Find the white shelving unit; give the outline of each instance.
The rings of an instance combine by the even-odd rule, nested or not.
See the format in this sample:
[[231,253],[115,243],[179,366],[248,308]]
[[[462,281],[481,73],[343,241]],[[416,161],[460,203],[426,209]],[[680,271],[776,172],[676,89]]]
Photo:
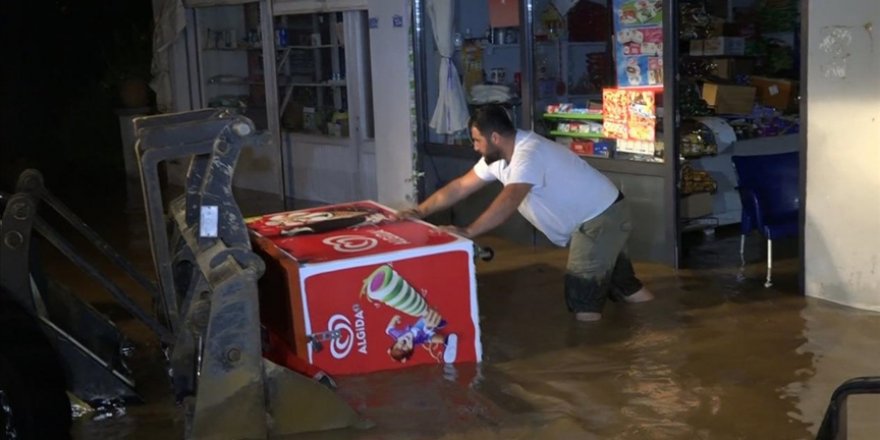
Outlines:
[[209,107],[220,107],[243,113],[254,121],[259,130],[268,130],[268,123],[265,80],[261,44],[253,41],[251,37],[256,37],[261,34],[260,6],[257,2],[243,5],[196,8],[198,61],[201,105]]

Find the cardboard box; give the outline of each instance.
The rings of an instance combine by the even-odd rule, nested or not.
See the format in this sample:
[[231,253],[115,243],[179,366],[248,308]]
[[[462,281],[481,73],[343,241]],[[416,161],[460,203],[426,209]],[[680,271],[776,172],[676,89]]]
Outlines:
[[704,192],[687,195],[681,198],[679,207],[680,209],[680,217],[688,219],[697,218],[707,216],[713,214],[713,194]]
[[703,84],[702,96],[709,106],[714,108],[717,114],[747,114],[752,112],[754,106],[755,96],[755,87],[750,86],[728,85],[707,82]]
[[573,139],[569,144],[569,148],[574,152],[579,155],[584,155],[588,156],[593,155],[594,147],[594,142],[591,140],[577,139]]
[[716,37],[702,40],[691,40],[689,53],[692,55],[743,55],[745,52],[745,40],[741,37]]
[[751,75],[754,69],[755,63],[754,59],[732,58],[718,58],[711,61],[716,66],[711,73],[720,78],[733,80],[740,75]]
[[797,97],[799,94],[799,86],[797,81],[767,77],[753,76],[750,81],[757,89],[758,102],[764,105],[775,108],[782,111],[793,109],[797,106]]
[[651,155],[655,154],[655,141],[633,140],[624,140],[620,139],[616,141],[616,151],[619,152],[636,154]]
[[489,15],[490,27],[495,28],[519,26],[520,22],[519,17],[519,0],[489,0],[488,4],[489,10]]
[[[479,362],[482,357],[473,256],[473,242],[451,234],[424,222],[398,219],[394,211],[375,202],[363,201],[269,215],[248,219],[254,249],[266,262],[266,272],[260,280],[260,306],[262,324],[285,342],[298,357],[331,374],[356,374],[422,364]],[[432,310],[440,316],[439,325],[432,329]],[[407,351],[405,341],[411,337],[413,342]]]

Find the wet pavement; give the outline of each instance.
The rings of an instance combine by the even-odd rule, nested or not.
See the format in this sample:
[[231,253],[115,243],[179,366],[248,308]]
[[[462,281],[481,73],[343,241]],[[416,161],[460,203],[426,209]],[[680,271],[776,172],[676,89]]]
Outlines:
[[[535,248],[492,237],[477,240],[495,249],[495,260],[476,263],[484,356],[484,363],[420,367],[357,376],[337,377],[340,395],[376,426],[365,430],[345,430],[290,437],[325,439],[591,439],[813,439],[833,389],[849,377],[880,374],[880,314],[852,309],[798,295],[796,245],[777,252],[774,287],[763,288],[763,257],[759,238],[752,237],[744,270],[739,268],[738,235],[729,231],[705,238],[687,256],[691,269],[676,271],[661,265],[635,263],[637,273],[658,298],[653,302],[638,305],[608,304],[601,322],[579,323],[566,311],[562,291],[562,275],[566,254],[565,249]],[[98,422],[84,417],[74,423],[75,439],[182,439],[183,411],[173,403],[157,342],[148,331],[82,275],[60,263],[58,257],[46,252],[48,271],[91,301],[116,322],[138,347],[130,363],[145,403],[128,407],[126,416]],[[105,204],[110,208],[73,209],[148,275],[153,274],[144,217],[136,201]],[[850,439],[880,439],[880,418],[876,417],[878,396],[858,396],[849,406]],[[145,308],[150,308],[148,297],[121,276],[116,280],[134,293]],[[245,211],[246,215],[278,209],[269,203]]]

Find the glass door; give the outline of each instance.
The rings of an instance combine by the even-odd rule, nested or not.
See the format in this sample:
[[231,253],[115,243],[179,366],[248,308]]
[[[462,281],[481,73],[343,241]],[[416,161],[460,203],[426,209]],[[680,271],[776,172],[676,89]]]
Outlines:
[[214,108],[223,108],[243,114],[251,119],[259,130],[268,131],[266,90],[263,63],[260,3],[255,2],[242,5],[202,7],[196,9],[196,16],[198,32],[199,68],[202,106]]
[[272,33],[275,58],[275,103],[284,157],[283,164],[288,195],[300,200],[331,202],[376,197],[374,133],[369,33],[367,11],[363,9],[344,10],[345,5],[328,3],[319,10],[302,2],[278,2],[273,4]]
[[359,133],[362,140],[372,138],[373,125],[371,107],[368,35],[366,31],[366,11],[361,11],[334,12],[280,15],[275,17],[275,37],[279,112],[282,130],[293,134],[332,138],[339,140],[350,138],[354,132]]

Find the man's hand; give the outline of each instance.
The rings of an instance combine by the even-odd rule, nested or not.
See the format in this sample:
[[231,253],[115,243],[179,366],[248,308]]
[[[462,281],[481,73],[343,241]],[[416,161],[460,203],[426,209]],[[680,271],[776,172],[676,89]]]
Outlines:
[[484,233],[498,226],[515,212],[517,208],[531,190],[532,185],[524,183],[516,183],[506,185],[488,208],[472,223],[465,227],[460,227],[449,225],[440,227],[442,230],[471,239]]
[[398,212],[398,217],[402,219],[423,219],[424,215],[417,206],[414,208],[403,210]]

